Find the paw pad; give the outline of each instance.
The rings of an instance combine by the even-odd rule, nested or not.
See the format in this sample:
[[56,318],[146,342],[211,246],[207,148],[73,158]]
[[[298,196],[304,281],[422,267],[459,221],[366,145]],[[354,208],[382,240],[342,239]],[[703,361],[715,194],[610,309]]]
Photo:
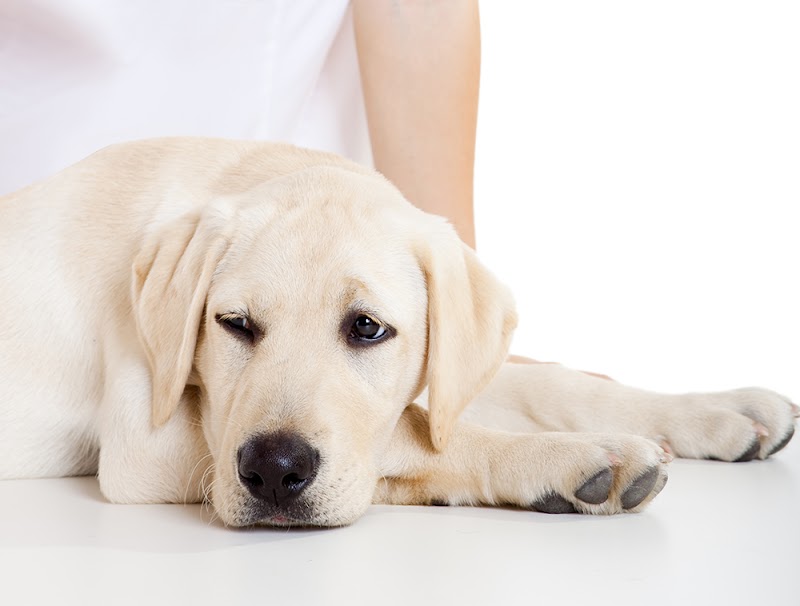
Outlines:
[[606,468],[593,476],[582,485],[575,493],[575,497],[586,503],[595,504],[600,504],[606,501],[609,496],[613,480],[613,474],[611,469]]
[[657,467],[652,467],[632,482],[630,486],[625,490],[621,497],[621,504],[624,509],[632,509],[642,503],[653,490],[659,477],[659,472]]
[[768,456],[770,456],[781,450],[789,443],[793,436],[795,432],[794,426],[792,426],[786,435],[781,442],[771,449]]
[[761,445],[760,441],[757,436],[754,440],[744,453],[733,462],[747,462],[752,460],[756,458],[760,451]]
[[534,502],[531,506],[535,511],[545,513],[555,514],[578,513],[573,504],[556,493],[551,493]]

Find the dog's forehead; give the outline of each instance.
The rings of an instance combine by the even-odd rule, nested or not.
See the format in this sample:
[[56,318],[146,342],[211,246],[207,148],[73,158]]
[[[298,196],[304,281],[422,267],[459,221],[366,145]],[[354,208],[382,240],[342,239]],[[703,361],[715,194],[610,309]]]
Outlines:
[[240,194],[236,203],[242,216],[257,222],[259,218],[273,221],[281,215],[315,214],[370,217],[376,214],[388,214],[403,216],[424,214],[407,201],[396,187],[378,173],[369,171],[359,172],[335,166],[316,166],[273,179]]
[[321,170],[307,171],[248,194],[247,206],[236,217],[237,229],[215,280],[216,287],[231,295],[237,290],[244,297],[272,298],[269,293],[282,300],[319,300],[322,295],[341,298],[368,298],[387,303],[411,297],[416,299],[423,279],[414,245],[428,217],[408,203],[397,190],[381,177],[327,168]]
[[262,190],[252,192],[249,206],[238,218],[241,248],[249,248],[251,256],[263,250],[273,258],[277,246],[285,260],[293,256],[295,261],[308,260],[317,263],[336,254],[360,254],[369,253],[369,258],[391,257],[410,247],[420,228],[427,221],[427,216],[407,202],[397,189],[379,175],[361,174],[333,167],[317,167],[278,180]]

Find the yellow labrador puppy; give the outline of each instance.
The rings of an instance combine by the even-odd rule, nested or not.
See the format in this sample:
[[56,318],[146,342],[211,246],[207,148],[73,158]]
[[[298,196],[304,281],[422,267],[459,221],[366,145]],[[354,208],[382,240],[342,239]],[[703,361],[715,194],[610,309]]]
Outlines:
[[52,178],[0,200],[0,479],[96,474],[106,498],[118,503],[195,502],[207,497],[222,520],[229,525],[342,525],[356,520],[372,502],[411,504],[509,504],[546,512],[611,513],[640,510],[663,488],[670,455],[740,461],[768,457],[790,441],[796,410],[786,398],[758,387],[713,394],[665,395],[642,391],[555,365],[503,365],[516,320],[511,295],[460,241],[446,221],[419,211],[379,174],[335,156],[282,145],[202,139],[165,139],[109,147]]

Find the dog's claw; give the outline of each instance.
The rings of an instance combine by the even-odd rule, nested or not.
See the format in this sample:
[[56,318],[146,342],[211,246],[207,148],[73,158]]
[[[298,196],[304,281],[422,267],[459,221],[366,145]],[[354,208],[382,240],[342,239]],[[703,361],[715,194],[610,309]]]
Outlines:
[[663,452],[660,458],[660,462],[664,464],[669,464],[674,460],[675,456],[674,451],[671,445],[666,439],[663,438],[657,441]]

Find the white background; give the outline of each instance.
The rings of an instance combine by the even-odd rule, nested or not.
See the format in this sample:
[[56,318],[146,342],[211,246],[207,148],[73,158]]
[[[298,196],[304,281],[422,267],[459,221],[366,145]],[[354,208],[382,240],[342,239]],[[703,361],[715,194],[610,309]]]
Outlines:
[[[478,248],[484,260],[514,287],[522,316],[514,351],[608,373],[635,385],[674,391],[761,384],[800,398],[797,247],[800,155],[800,3],[760,1],[595,2],[483,0],[484,61],[477,173]],[[607,517],[555,516],[507,509],[373,507],[352,527],[328,531],[232,530],[210,522],[199,506],[108,504],[92,478],[0,482],[0,604],[228,604],[261,603],[326,604],[650,604],[796,605],[800,490],[800,448],[798,439],[767,462],[728,464],[709,461],[675,461],[668,486],[643,514]]]
[[605,373],[627,383],[666,391],[709,390],[757,384],[800,398],[800,273],[798,269],[800,189],[800,3],[793,1],[582,1],[526,2],[495,0],[482,2],[483,60],[476,185],[478,249],[484,261],[510,285],[516,294],[521,320],[513,349],[518,353]]

